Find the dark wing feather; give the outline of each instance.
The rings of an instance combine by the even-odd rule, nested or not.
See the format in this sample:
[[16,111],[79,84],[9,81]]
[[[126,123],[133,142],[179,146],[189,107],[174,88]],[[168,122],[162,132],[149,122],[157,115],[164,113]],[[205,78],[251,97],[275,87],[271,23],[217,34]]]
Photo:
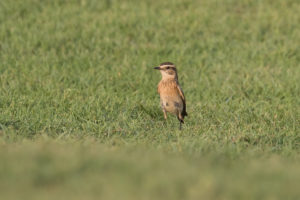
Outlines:
[[182,117],[187,116],[188,116],[188,115],[186,111],[186,104],[185,97],[183,91],[179,85],[178,83],[177,85],[177,89],[181,97],[183,104],[183,109],[182,114],[181,112]]

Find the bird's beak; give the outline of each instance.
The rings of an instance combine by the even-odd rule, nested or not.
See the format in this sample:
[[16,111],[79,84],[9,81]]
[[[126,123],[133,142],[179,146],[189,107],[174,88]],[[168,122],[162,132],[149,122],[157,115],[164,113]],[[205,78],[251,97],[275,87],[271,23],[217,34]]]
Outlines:
[[154,69],[160,70],[162,68],[158,67],[154,67]]

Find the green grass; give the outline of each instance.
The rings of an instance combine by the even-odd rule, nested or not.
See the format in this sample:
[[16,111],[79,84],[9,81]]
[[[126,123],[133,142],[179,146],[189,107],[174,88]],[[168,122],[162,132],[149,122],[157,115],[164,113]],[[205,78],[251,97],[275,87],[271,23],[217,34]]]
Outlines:
[[[213,0],[191,1],[169,0],[165,1],[111,0],[102,1],[90,0],[1,0],[0,5],[0,199],[208,199],[299,199],[300,175],[300,27],[300,3],[296,0]],[[177,129],[179,125],[175,117],[171,116],[164,122],[156,89],[161,75],[152,68],[165,61],[176,63],[179,73],[179,79],[186,96],[188,116],[181,132]]]

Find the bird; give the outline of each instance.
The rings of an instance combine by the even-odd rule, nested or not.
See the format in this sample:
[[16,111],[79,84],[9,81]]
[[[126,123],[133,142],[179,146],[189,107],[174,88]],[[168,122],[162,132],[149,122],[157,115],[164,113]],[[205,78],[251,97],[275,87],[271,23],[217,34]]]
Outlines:
[[188,116],[188,113],[186,111],[186,101],[184,93],[179,84],[176,66],[171,62],[162,62],[158,67],[154,67],[154,69],[159,70],[162,76],[162,78],[158,85],[157,90],[160,96],[160,103],[164,116],[165,121],[167,118],[167,112],[171,113],[177,116],[178,121],[179,120],[180,124],[179,129],[181,130],[184,120],[185,116]]

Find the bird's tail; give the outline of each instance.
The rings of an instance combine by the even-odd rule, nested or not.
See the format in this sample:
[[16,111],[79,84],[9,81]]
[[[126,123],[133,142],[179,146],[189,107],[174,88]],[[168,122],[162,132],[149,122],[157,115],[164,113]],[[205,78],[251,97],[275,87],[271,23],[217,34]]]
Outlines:
[[184,106],[184,108],[180,114],[179,113],[177,117],[180,123],[180,130],[181,128],[181,124],[184,124],[184,117],[189,115],[187,113],[185,108]]
[[181,114],[183,118],[186,116],[188,116],[188,112],[187,114],[186,110],[183,110]]
[[177,117],[180,122],[180,123],[184,124],[184,116],[177,116]]
[[181,113],[182,118],[185,118],[183,117],[188,116],[188,113],[186,111],[186,107],[185,102],[183,108],[183,109]]

